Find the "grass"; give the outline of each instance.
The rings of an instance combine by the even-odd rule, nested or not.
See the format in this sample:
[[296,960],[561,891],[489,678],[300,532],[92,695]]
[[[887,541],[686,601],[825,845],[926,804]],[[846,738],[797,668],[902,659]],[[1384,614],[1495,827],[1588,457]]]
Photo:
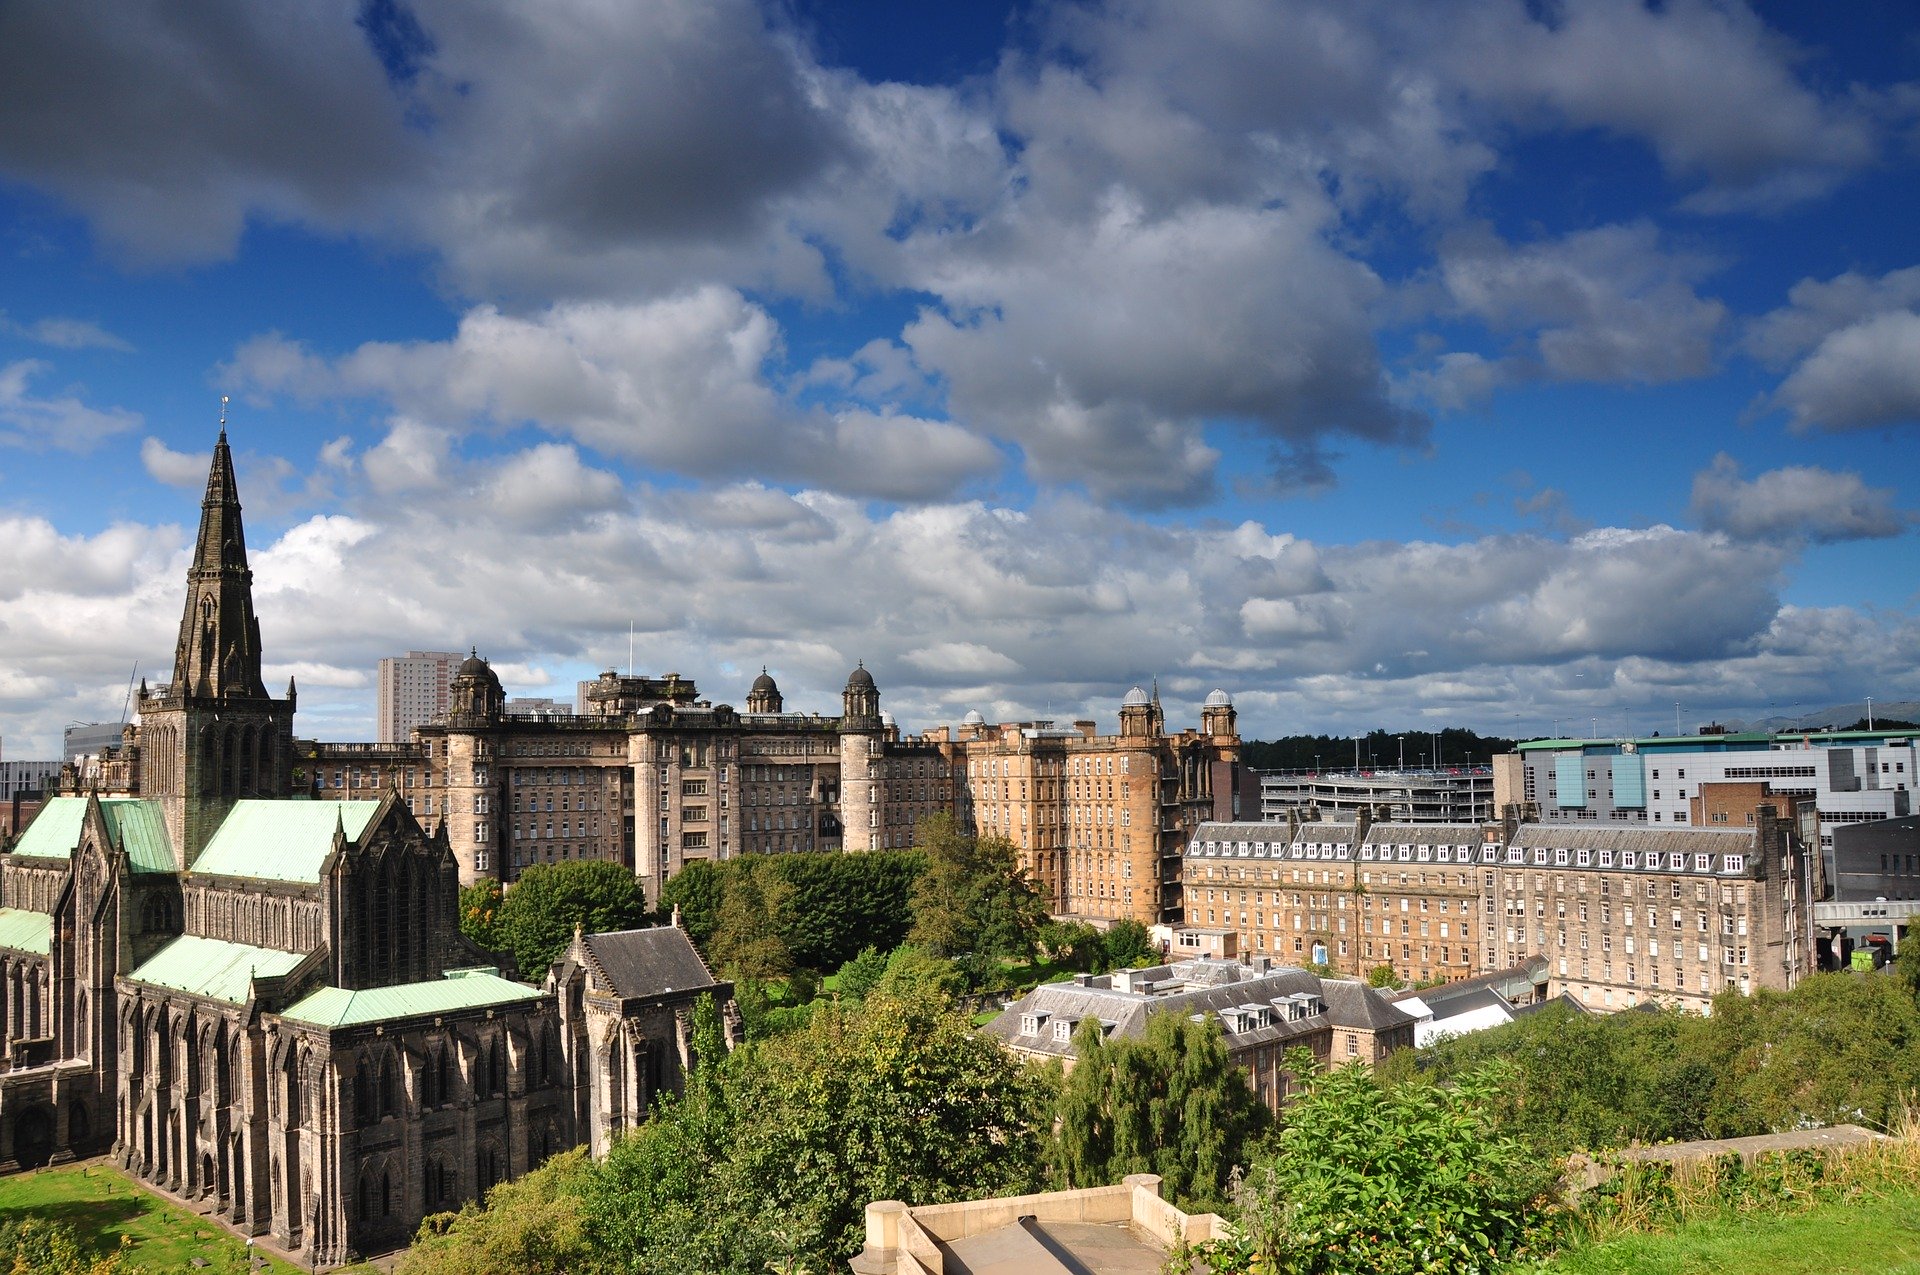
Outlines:
[[[246,1270],[246,1244],[223,1227],[146,1191],[116,1170],[100,1163],[43,1168],[0,1179],[0,1214],[28,1214],[72,1225],[82,1242],[103,1255],[118,1251],[123,1234],[132,1240],[125,1261],[146,1272],[190,1272],[193,1257],[207,1258],[210,1272]],[[300,1269],[268,1257],[266,1269],[278,1275],[299,1275]]]
[[1670,1231],[1628,1234],[1599,1243],[1576,1246],[1542,1269],[1562,1275],[1831,1275],[1835,1272],[1856,1272],[1865,1275],[1920,1275],[1920,1189],[1904,1189],[1822,1202],[1804,1210],[1778,1214],[1747,1214],[1690,1221]]

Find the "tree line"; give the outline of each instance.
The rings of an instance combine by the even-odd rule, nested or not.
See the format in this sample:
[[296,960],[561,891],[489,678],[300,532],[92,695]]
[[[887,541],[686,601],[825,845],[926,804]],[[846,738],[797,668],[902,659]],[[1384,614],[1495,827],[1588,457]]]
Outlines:
[[[1403,756],[1408,769],[1424,769],[1437,763],[1444,768],[1489,764],[1491,757],[1514,750],[1513,739],[1482,735],[1469,729],[1448,727],[1435,732],[1419,729],[1397,731],[1375,728],[1359,738],[1358,756],[1361,769],[1390,769],[1400,766]],[[1296,735],[1267,740],[1244,741],[1240,749],[1243,763],[1254,771],[1347,771],[1355,768],[1356,736]]]

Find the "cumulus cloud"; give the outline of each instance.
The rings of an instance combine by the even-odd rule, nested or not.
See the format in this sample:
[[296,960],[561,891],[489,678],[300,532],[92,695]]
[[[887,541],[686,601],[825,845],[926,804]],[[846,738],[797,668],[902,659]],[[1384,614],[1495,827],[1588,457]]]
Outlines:
[[1894,489],[1868,487],[1858,473],[1834,471],[1812,466],[1790,466],[1761,473],[1750,481],[1742,478],[1740,465],[1724,451],[1716,456],[1711,466],[1694,477],[1691,510],[1704,527],[1744,539],[1803,538],[1821,542],[1882,538],[1900,535],[1912,524],[1913,514],[1896,508]]
[[933,498],[998,470],[1003,460],[994,445],[948,422],[898,414],[797,407],[770,382],[781,333],[769,314],[730,288],[708,287],[658,300],[631,304],[584,302],[558,305],[526,318],[483,305],[465,314],[453,339],[437,342],[369,343],[330,361],[276,334],[255,338],[238,349],[229,370],[254,390],[306,398],[369,397],[394,405],[410,422],[365,462],[406,482],[435,464],[426,442],[479,422],[507,429],[530,423],[569,436],[604,454],[699,478],[769,476],[887,499]]
[[1836,430],[1873,428],[1920,423],[1920,313],[1892,312],[1865,319],[1825,338],[1779,387],[1774,400],[1790,412],[1795,428]]
[[1468,401],[1495,379],[1542,375],[1555,380],[1656,383],[1704,375],[1713,368],[1713,340],[1727,314],[1722,303],[1697,296],[1693,284],[1711,268],[1706,260],[1665,250],[1652,223],[1640,222],[1579,232],[1555,239],[1514,246],[1483,230],[1456,235],[1442,247],[1437,279],[1453,308],[1485,323],[1495,331],[1525,333],[1526,348],[1496,369],[1476,356],[1449,355],[1420,385],[1444,407]]
[[29,359],[0,367],[0,445],[42,450],[49,448],[85,454],[106,439],[138,428],[143,418],[137,413],[118,408],[99,409],[87,405],[75,394],[39,398],[29,391],[28,382],[52,369],[45,361]]
[[195,488],[205,484],[211,460],[210,453],[203,454],[185,453],[173,450],[158,438],[149,436],[142,440],[140,451],[142,465],[150,477],[166,485],[187,488]]

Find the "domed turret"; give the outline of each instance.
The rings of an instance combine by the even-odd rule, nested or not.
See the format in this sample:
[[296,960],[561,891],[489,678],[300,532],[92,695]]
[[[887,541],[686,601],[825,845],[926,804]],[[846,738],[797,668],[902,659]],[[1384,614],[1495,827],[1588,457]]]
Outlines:
[[1204,708],[1229,708],[1233,706],[1232,697],[1223,689],[1216,689],[1208,694],[1204,702]]
[[498,678],[487,661],[478,657],[476,648],[458,667],[449,683],[449,724],[457,726],[483,726],[498,722],[504,715],[504,690]]
[[1214,689],[1205,699],[1201,714],[1203,731],[1210,736],[1221,738],[1237,735],[1237,716],[1231,696],[1224,689]]
[[1122,701],[1122,708],[1147,707],[1150,703],[1148,692],[1141,686],[1135,685],[1127,692]]
[[783,708],[783,699],[775,681],[763,666],[762,672],[752,683],[746,702],[746,710],[750,713],[780,713]]
[[985,725],[985,719],[979,711],[970,709],[964,716],[961,724],[966,727],[979,727]]
[[874,730],[880,727],[880,714],[879,693],[873,678],[861,662],[849,676],[843,694],[843,729],[858,729]]

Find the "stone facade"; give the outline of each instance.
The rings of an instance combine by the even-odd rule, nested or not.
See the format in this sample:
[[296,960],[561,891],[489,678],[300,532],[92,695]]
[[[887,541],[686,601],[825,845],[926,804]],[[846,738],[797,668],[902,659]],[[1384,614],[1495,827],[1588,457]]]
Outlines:
[[[455,1208],[608,1125],[577,1046],[579,1019],[563,1014],[559,988],[529,985],[459,933],[456,904],[463,870],[452,843],[459,802],[487,792],[494,742],[473,730],[443,759],[422,742],[362,754],[292,743],[293,687],[279,700],[265,693],[239,506],[224,434],[216,445],[170,685],[141,691],[142,726],[126,748],[139,796],[58,796],[0,845],[0,1171],[105,1151],[131,1174],[197,1202],[215,1217],[328,1265],[406,1243],[425,1214]],[[684,1018],[698,995],[727,993],[708,976],[658,988],[627,1026],[615,1001],[602,1034],[655,1033],[657,1012]],[[643,980],[652,960],[678,981],[693,951],[683,932],[645,939],[623,977]],[[467,720],[493,720],[498,682],[477,658],[464,665]],[[624,1101],[618,1117],[630,1123],[681,1074],[676,1068]]]
[[1702,1010],[1723,989],[1787,988],[1813,968],[1808,911],[1819,863],[1770,806],[1760,805],[1751,824],[1661,830],[1638,826],[1521,824],[1207,824],[1194,835],[1183,867],[1191,925],[1233,929],[1240,952],[1323,964],[1352,975],[1386,964],[1403,980],[1456,980],[1545,958],[1554,988],[1595,1009],[1624,1008],[1654,999]]

